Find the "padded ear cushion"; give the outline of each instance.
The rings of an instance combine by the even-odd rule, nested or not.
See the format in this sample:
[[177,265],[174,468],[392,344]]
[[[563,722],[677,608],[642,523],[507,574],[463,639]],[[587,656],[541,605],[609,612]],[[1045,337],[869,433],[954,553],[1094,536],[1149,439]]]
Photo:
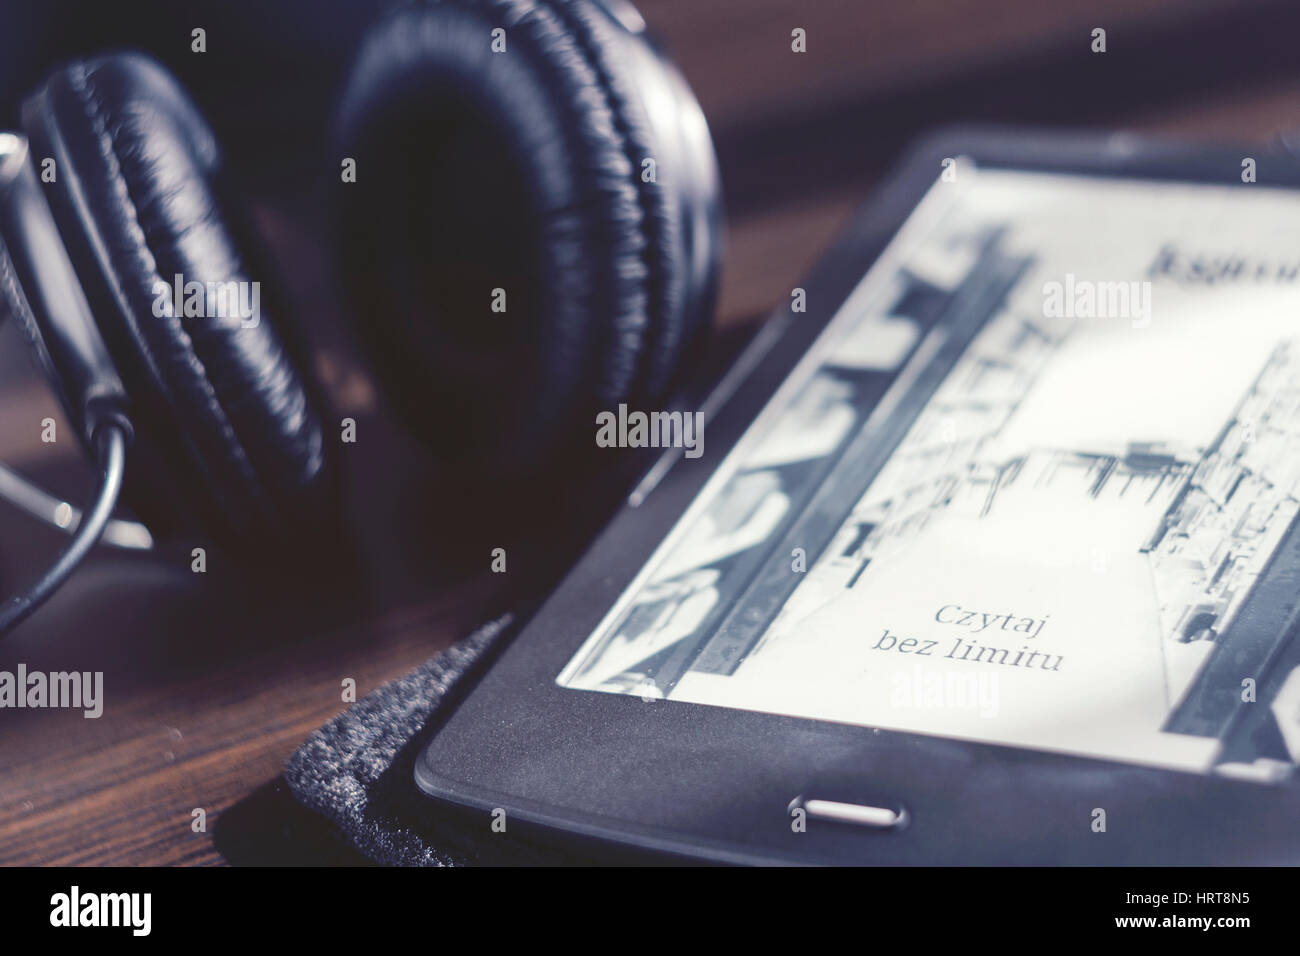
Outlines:
[[[304,374],[266,308],[248,321],[228,302],[222,311],[214,290],[228,282],[243,283],[241,304],[251,306],[271,277],[249,260],[232,232],[229,209],[218,196],[222,160],[213,133],[179,84],[158,63],[138,54],[116,54],[70,64],[54,73],[24,107],[24,125],[35,146],[57,160],[51,205],[108,347],[126,386],[138,432],[148,446],[142,457],[163,460],[181,495],[132,495],[131,504],[146,517],[156,516],[159,501],[168,496],[199,512],[214,537],[264,540],[294,532],[318,517],[329,477],[319,417]],[[177,315],[172,294],[176,278],[203,284],[205,317]]]
[[339,124],[340,155],[356,160],[356,182],[340,185],[339,242],[359,324],[396,411],[448,457],[517,465],[532,464],[566,426],[591,427],[590,412],[622,402],[664,365],[660,318],[677,310],[683,275],[672,259],[678,213],[641,174],[641,159],[655,155],[646,123],[597,18],[587,4],[510,0],[461,1],[404,8],[375,27],[363,46],[344,97]]
[[644,215],[643,229],[648,241],[646,260],[649,271],[647,282],[649,321],[640,392],[648,399],[658,396],[675,367],[687,332],[686,296],[687,266],[682,260],[680,208],[661,184],[660,176],[674,173],[671,159],[664,156],[644,107],[637,81],[641,78],[632,69],[624,44],[646,42],[639,37],[632,37],[611,21],[609,14],[587,0],[549,0],[587,56],[606,93],[634,171]]

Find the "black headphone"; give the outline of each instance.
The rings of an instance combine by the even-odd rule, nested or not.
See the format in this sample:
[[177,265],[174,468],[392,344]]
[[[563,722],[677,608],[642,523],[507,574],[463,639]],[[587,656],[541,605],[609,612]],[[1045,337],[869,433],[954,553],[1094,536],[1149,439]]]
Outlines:
[[[636,10],[616,0],[437,0],[405,5],[385,17],[365,38],[341,100],[332,175],[339,176],[335,245],[352,317],[393,410],[447,462],[533,469],[576,423],[590,431],[590,411],[661,394],[683,349],[712,314],[722,242],[718,167],[701,111],[680,73],[648,39]],[[230,307],[229,297],[263,279],[256,243],[224,179],[221,150],[211,129],[175,78],[143,54],[114,53],[72,63],[56,70],[22,107],[22,136],[0,133],[0,300],[19,323],[102,479],[96,503],[77,524],[71,542],[32,588],[0,609],[0,635],[19,623],[63,582],[111,522],[119,491],[151,530],[162,535],[197,526],[221,544],[252,554],[319,532],[338,512],[336,470],[306,352],[269,290],[256,316]],[[187,315],[189,282],[195,282],[201,316]],[[52,158],[56,176],[45,182],[38,171]]]

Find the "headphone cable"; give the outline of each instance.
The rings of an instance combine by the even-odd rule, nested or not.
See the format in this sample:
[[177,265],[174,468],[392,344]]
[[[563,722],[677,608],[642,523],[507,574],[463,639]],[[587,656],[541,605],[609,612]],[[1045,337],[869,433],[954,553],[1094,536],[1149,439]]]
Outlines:
[[98,541],[111,517],[121,491],[125,465],[126,433],[120,425],[108,422],[97,431],[96,436],[99,445],[103,474],[94,507],[83,514],[72,539],[59,554],[52,564],[26,592],[8,600],[0,611],[0,637],[5,636],[45,602],[67,579]]

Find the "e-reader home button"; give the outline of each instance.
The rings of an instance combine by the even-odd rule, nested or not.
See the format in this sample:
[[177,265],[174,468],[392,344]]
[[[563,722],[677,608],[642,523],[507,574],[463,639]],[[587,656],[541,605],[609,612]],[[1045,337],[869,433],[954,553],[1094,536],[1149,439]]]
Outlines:
[[801,794],[790,802],[791,811],[802,808],[809,821],[821,821],[848,824],[881,831],[900,830],[909,824],[909,815],[905,807],[896,803],[860,803],[826,799]]

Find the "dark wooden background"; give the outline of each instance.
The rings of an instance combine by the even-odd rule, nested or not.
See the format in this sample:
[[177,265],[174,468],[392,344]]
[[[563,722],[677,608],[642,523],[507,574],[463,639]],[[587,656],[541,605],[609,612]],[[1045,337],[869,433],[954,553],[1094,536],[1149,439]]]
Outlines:
[[[340,411],[358,418],[360,439],[347,461],[360,563],[321,593],[315,556],[288,567],[257,597],[235,591],[165,555],[141,559],[102,550],[41,615],[0,646],[0,669],[103,670],[107,705],[99,721],[60,711],[0,711],[0,864],[153,864],[241,862],[354,862],[312,820],[297,818],[278,778],[285,759],[309,732],[341,710],[340,681],[351,676],[361,695],[444,647],[501,602],[501,582],[488,574],[452,575],[438,558],[438,502],[427,500],[432,467],[425,454],[390,424],[345,334],[321,334],[318,362]],[[642,11],[673,52],[702,102],[715,134],[726,184],[730,237],[718,324],[736,335],[785,298],[910,137],[938,123],[971,120],[1122,129],[1260,148],[1300,124],[1300,6],[1245,0],[1095,0],[1087,4],[1028,0],[643,0]],[[41,418],[60,415],[55,401],[33,371],[14,328],[0,329],[0,459],[80,500],[87,481],[70,433],[51,446],[39,441]],[[323,329],[342,327],[319,235],[322,211],[310,192],[292,188],[303,177],[282,165],[259,181],[257,213],[303,312]],[[16,587],[58,546],[57,536],[0,507],[0,591]],[[271,128],[280,123],[275,88],[226,115]],[[276,168],[279,152],[236,146],[230,151],[254,170]],[[1090,32],[1097,25],[1108,30],[1108,53],[1090,53]],[[807,30],[808,53],[791,53],[790,30]],[[191,832],[193,809],[207,811],[207,833]]]

